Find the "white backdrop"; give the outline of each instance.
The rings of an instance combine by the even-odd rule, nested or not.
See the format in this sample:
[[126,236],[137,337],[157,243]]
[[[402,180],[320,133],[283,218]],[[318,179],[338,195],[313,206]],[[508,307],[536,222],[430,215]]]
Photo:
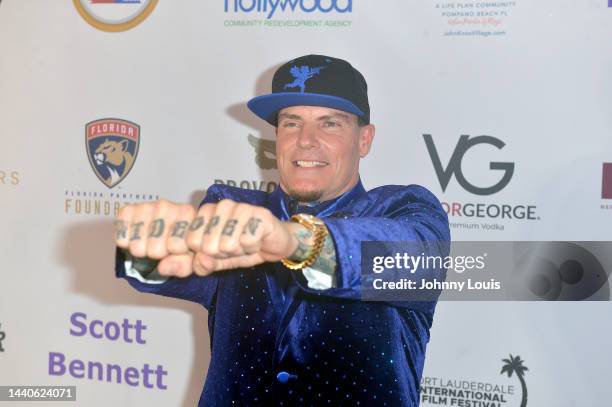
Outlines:
[[[475,218],[451,213],[453,240],[610,240],[612,200],[603,197],[602,182],[612,182],[612,174],[603,174],[603,163],[612,162],[612,9],[606,0],[565,0],[513,1],[287,0],[138,1],[132,4],[100,4],[94,1],[3,0],[0,4],[0,210],[2,274],[0,296],[0,385],[77,385],[77,406],[127,405],[186,406],[197,403],[209,361],[206,311],[197,305],[138,293],[113,275],[112,212],[104,213],[105,206],[159,198],[196,202],[216,179],[266,190],[277,178],[273,169],[261,169],[248,136],[273,141],[273,128],[253,116],[244,105],[250,97],[268,92],[273,71],[287,59],[310,53],[326,54],[350,60],[367,78],[377,135],[371,155],[363,162],[361,176],[367,189],[383,184],[422,184],[452,208],[471,203],[533,207],[534,219]],[[610,404],[609,365],[611,360],[612,306],[605,302],[523,303],[443,302],[438,306],[425,371],[427,391],[476,386],[501,399],[498,406],[520,406],[522,390],[517,376],[500,375],[504,358],[519,355],[529,370],[524,373],[529,406],[602,406]],[[140,126],[140,148],[130,173],[111,189],[97,178],[85,147],[85,124],[104,118],[124,119]],[[515,163],[511,181],[494,194],[476,195],[452,176],[444,191],[422,135],[430,134],[444,169],[462,136],[491,136],[505,143],[502,149],[484,143],[468,149],[458,165],[469,184],[482,187],[496,186],[504,171],[489,169],[490,162]],[[61,353],[67,360],[95,361],[140,369],[146,364],[166,373],[150,386],[76,377],[50,370],[50,360]],[[134,326],[116,340],[70,334],[80,329],[70,321],[77,312],[108,324],[111,338],[122,324],[143,326],[138,344]],[[423,399],[423,405],[463,405],[456,401]]]

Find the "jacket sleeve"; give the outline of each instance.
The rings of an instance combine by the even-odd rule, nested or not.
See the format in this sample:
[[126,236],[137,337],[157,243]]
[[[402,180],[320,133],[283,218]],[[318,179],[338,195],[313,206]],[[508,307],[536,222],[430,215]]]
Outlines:
[[[193,274],[185,278],[171,278],[161,283],[150,283],[139,281],[135,278],[131,277],[126,274],[126,259],[121,249],[116,249],[116,264],[115,269],[117,278],[124,278],[136,289],[141,292],[157,294],[169,297],[178,298],[198,303],[210,310],[213,304],[218,284],[218,277],[214,274],[203,277]],[[202,203],[217,202],[222,199],[221,195],[214,185],[208,191]]]
[[[416,256],[424,251],[430,255],[448,256],[450,233],[447,215],[436,197],[425,188],[415,185],[409,186],[387,186],[370,191],[364,201],[358,203],[356,213],[349,217],[341,218],[323,218],[334,243],[337,262],[337,287],[324,290],[310,289],[306,284],[300,283],[303,290],[315,294],[357,300],[362,299],[361,286],[362,281],[361,266],[361,243],[367,241],[388,242],[390,247],[399,242],[409,242],[409,247],[414,248]],[[426,311],[433,311],[438,297],[431,301],[413,300],[389,301],[392,305]],[[412,279],[430,278],[444,279],[445,270],[439,270],[434,274],[430,270],[416,271]]]

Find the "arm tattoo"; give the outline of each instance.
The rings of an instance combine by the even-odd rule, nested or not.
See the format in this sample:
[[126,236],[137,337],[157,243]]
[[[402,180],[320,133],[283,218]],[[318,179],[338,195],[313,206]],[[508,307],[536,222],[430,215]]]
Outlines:
[[131,241],[135,240],[139,240],[141,239],[140,234],[140,229],[143,225],[145,223],[141,222],[137,222],[139,223],[133,223],[132,225],[133,231],[132,235],[130,239]]
[[125,222],[121,220],[115,220],[114,224],[116,231],[116,239],[123,239],[127,237],[127,226]]
[[[314,262],[310,267],[327,275],[335,276],[335,273],[337,264],[335,248],[331,236],[328,234],[325,239],[321,252]],[[304,229],[294,233],[298,240],[298,247],[289,258],[291,261],[303,261],[310,254],[313,236],[313,234],[310,230]]]
[[165,223],[163,219],[156,219],[151,223],[149,233],[149,237],[157,238],[161,236],[162,235],[165,228]]
[[313,236],[312,230],[304,229],[296,231],[295,235],[298,240],[298,245],[296,249],[293,254],[289,258],[290,260],[299,262],[306,259],[311,249],[311,243]]
[[234,233],[235,227],[239,220],[235,219],[231,219],[226,222],[222,231],[222,235],[225,235],[230,236]]
[[206,227],[204,234],[210,234],[214,226],[215,227],[219,222],[219,216],[214,216],[210,221]]
[[262,221],[261,219],[255,218],[251,217],[253,218],[250,218],[243,232],[243,234],[249,233],[253,236],[254,236],[259,225]]
[[336,253],[332,237],[328,234],[325,239],[323,247],[321,252],[311,267],[312,268],[329,275],[335,276],[337,264]]
[[185,221],[177,221],[174,225],[171,234],[172,237],[181,238],[183,238],[185,234],[189,225],[189,222]]

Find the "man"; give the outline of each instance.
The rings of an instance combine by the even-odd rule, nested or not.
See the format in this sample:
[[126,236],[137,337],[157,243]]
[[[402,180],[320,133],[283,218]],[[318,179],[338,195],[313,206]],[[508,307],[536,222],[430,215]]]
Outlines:
[[117,245],[120,249],[116,272],[139,290],[198,302],[208,309],[212,359],[200,403],[207,406],[245,405],[282,406],[309,405],[416,406],[419,402],[418,389],[436,301],[364,302],[360,294],[360,241],[407,241],[424,243],[449,240],[448,218],[435,196],[420,186],[384,186],[366,192],[359,179],[359,161],[369,153],[375,130],[370,121],[366,79],[347,62],[333,57],[311,55],[294,59],[278,69],[273,78],[272,93],[252,99],[247,105],[254,113],[276,127],[277,161],[281,184],[272,194],[220,185],[211,185],[200,209],[163,201],[124,207],[118,217]]

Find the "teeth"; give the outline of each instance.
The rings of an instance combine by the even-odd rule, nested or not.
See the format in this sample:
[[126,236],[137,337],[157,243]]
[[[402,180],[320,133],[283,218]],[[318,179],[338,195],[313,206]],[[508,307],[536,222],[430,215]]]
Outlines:
[[322,167],[327,165],[326,163],[317,161],[308,161],[298,160],[297,162],[296,160],[297,166],[302,167]]

